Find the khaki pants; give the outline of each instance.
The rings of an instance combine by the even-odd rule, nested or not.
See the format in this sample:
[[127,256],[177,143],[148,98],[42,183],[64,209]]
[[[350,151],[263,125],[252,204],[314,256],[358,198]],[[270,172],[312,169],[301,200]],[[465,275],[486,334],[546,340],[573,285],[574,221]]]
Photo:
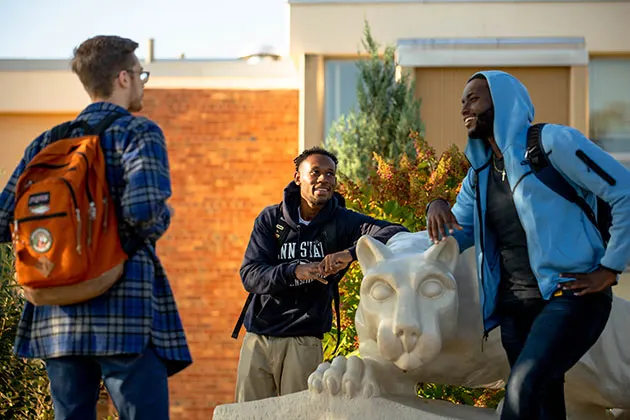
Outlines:
[[236,389],[235,394],[236,402],[243,402],[262,399],[307,390],[307,379],[322,361],[323,355],[321,340],[315,337],[274,337],[258,335],[253,333],[246,333],[241,350],[238,368]]

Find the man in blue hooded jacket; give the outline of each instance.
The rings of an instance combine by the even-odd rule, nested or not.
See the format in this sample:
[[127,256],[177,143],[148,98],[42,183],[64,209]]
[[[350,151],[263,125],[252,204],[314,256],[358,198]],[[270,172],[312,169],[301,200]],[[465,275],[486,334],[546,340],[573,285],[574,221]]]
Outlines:
[[527,155],[528,131],[534,119],[534,108],[526,88],[510,74],[498,71],[486,71],[475,74],[468,82],[462,96],[462,119],[468,131],[467,157],[471,165],[452,210],[444,200],[435,200],[427,210],[429,236],[436,242],[450,233],[456,238],[462,251],[475,244],[485,334],[497,326],[501,326],[501,339],[511,367],[501,419],[565,419],[564,375],[598,339],[610,315],[612,296],[611,288],[630,260],[630,173],[622,165],[575,129],[563,125],[546,124],[542,130],[541,141],[550,163],[595,211],[598,196],[610,205],[612,216],[610,239],[606,245],[598,229],[579,206],[567,200],[543,183],[533,172]]

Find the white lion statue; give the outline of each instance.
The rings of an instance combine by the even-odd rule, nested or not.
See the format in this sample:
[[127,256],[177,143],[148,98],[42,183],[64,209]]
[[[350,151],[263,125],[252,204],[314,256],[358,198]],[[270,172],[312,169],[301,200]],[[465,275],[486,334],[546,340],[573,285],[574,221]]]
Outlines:
[[[360,302],[355,319],[361,357],[336,357],[331,364],[323,363],[309,376],[309,388],[311,392],[335,395],[373,397],[377,396],[414,397],[416,384],[424,382],[471,387],[502,387],[509,374],[509,367],[500,340],[500,333],[497,328],[484,341],[474,254],[472,249],[460,254],[457,242],[452,237],[435,246],[429,241],[427,232],[398,233],[385,245],[368,236],[361,237],[357,246],[358,260],[364,276],[360,292]],[[627,419],[630,415],[630,337],[627,321],[630,317],[630,302],[615,296],[610,319],[600,339],[567,375],[565,384],[568,418],[572,420]]]

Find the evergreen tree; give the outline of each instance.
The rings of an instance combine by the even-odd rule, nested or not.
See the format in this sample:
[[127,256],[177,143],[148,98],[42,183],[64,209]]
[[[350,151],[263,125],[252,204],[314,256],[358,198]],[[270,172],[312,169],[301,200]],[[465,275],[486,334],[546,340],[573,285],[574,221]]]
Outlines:
[[397,80],[396,75],[395,46],[389,45],[385,47],[383,54],[379,54],[379,45],[372,36],[369,25],[366,20],[362,45],[367,56],[359,60],[357,64],[359,75],[357,82],[358,109],[354,109],[334,122],[327,137],[326,146],[338,156],[341,172],[353,181],[366,180],[370,170],[374,167],[373,154],[375,152],[388,161],[406,154],[411,158],[415,157],[414,142],[409,133],[423,131],[420,115],[420,101],[414,97],[415,85],[411,76],[404,71]]

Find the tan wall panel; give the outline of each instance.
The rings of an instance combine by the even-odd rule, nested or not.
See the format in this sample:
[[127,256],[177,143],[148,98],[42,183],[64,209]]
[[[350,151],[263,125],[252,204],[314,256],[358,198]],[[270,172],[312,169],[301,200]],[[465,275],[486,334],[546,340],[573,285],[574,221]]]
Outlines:
[[[454,143],[463,151],[467,141],[466,131],[461,119],[461,95],[466,82],[472,74],[482,69],[468,68],[417,68],[416,73],[416,94],[421,100],[421,114],[426,130],[426,138],[439,154]],[[522,81],[528,89],[534,103],[536,111],[536,122],[548,122],[568,125],[570,121],[570,68],[504,68],[509,72]]]
[[369,22],[374,38],[382,45],[393,43],[400,39],[415,38],[539,37],[560,37],[573,36],[584,37],[589,53],[620,53],[630,51],[630,26],[627,21],[630,14],[630,3],[626,2],[496,2],[452,2],[432,3],[418,2],[381,3],[370,1],[363,3],[342,4],[329,2],[311,3],[295,3],[290,5],[290,53],[294,59],[302,54],[342,55],[355,54],[363,34],[364,20]]
[[589,133],[589,102],[588,93],[589,85],[588,66],[572,66],[570,72],[570,125],[586,135]]
[[90,99],[76,76],[70,72],[50,71],[1,71],[0,76],[0,114],[46,114],[69,113],[81,110],[90,104]]
[[0,189],[4,187],[14,169],[23,155],[25,149],[33,139],[46,130],[58,124],[75,118],[76,114],[17,114],[13,115],[7,114],[0,114],[0,141],[2,146],[0,156]]
[[300,136],[299,151],[316,146],[321,146],[325,136],[324,129],[325,78],[325,62],[323,56],[311,55],[306,55],[304,61],[304,81],[302,90],[303,94],[301,100],[301,123],[303,126],[303,135]]

